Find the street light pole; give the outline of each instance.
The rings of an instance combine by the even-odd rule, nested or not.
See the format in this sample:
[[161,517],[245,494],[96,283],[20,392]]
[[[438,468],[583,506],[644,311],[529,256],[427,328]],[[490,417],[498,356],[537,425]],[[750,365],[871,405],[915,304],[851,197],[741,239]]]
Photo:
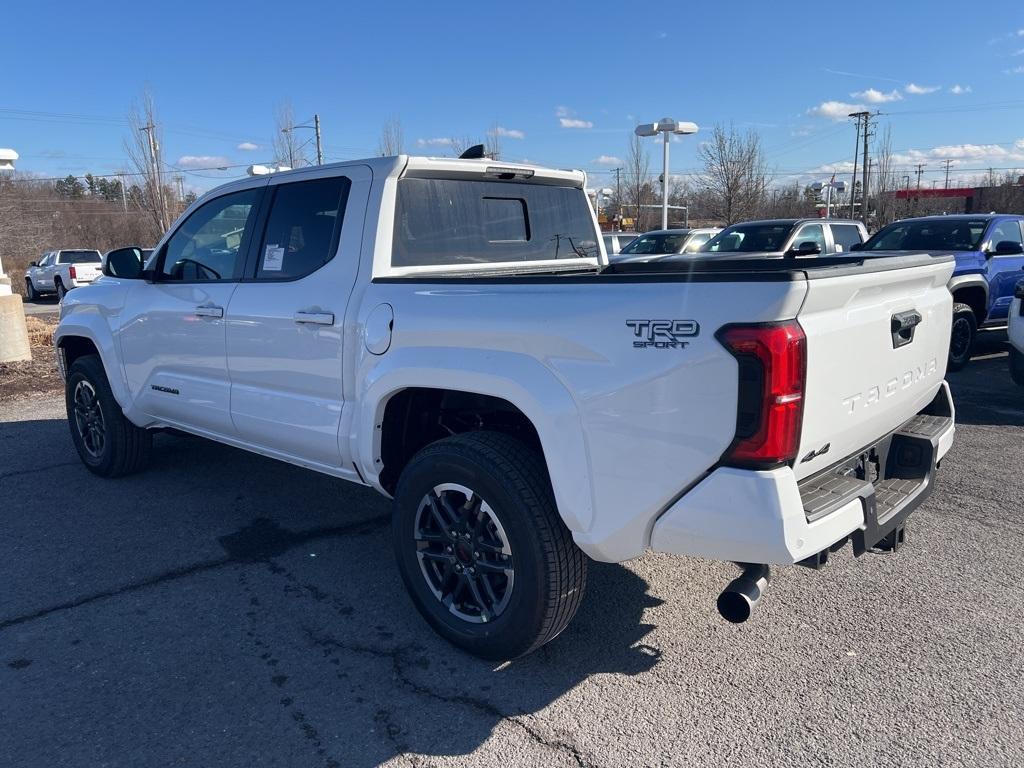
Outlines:
[[635,135],[643,137],[650,137],[659,134],[663,134],[663,163],[662,184],[663,188],[662,203],[662,229],[668,229],[668,194],[669,172],[669,143],[672,135],[685,135],[697,133],[699,129],[695,123],[689,122],[678,122],[672,118],[666,118],[653,123],[638,125],[635,129]]

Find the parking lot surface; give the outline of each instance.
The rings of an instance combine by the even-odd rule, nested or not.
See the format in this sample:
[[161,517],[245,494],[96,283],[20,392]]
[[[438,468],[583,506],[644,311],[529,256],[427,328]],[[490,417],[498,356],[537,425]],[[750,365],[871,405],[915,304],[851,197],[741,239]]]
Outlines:
[[399,581],[388,540],[389,503],[368,490],[197,438],[158,435],[152,468],[137,476],[106,482],[87,473],[74,454],[59,396],[19,399],[0,404],[0,764],[12,766],[487,766],[836,765],[907,766],[1024,764],[1024,679],[1022,574],[1024,570],[1024,391],[1011,383],[998,341],[963,373],[950,375],[957,406],[957,438],[930,500],[911,517],[906,547],[896,554],[836,555],[823,572],[779,567],[761,608],[747,625],[730,626],[715,614],[714,598],[736,571],[735,567],[654,553],[624,565],[593,564],[583,609],[563,636],[530,657],[498,667],[462,654],[437,638],[415,612]]

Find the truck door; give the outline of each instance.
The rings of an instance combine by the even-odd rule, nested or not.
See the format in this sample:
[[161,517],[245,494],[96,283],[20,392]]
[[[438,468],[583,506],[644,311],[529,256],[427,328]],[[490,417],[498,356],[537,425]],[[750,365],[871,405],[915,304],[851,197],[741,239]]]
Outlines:
[[990,233],[986,248],[988,256],[988,268],[990,288],[990,297],[989,320],[1006,320],[1016,283],[1024,278],[1024,254],[1020,253],[1003,255],[996,253],[997,245],[1001,242],[1010,242],[1024,246],[1020,221],[1011,219],[1005,219],[996,222]]
[[326,170],[317,169],[270,179],[262,224],[246,269],[246,278],[234,292],[227,310],[227,354],[231,383],[231,415],[240,440],[321,465],[340,468],[348,462],[347,438],[343,446],[338,437],[345,403],[343,379],[346,310],[358,270],[365,212],[372,174],[368,165]]
[[263,192],[261,187],[226,193],[207,202],[195,210],[161,246],[152,265],[154,273],[152,282],[137,281],[126,298],[123,326],[119,334],[127,382],[138,407],[154,419],[213,435],[234,437],[230,413],[230,387],[226,357],[225,313],[243,270],[246,252],[252,239]]

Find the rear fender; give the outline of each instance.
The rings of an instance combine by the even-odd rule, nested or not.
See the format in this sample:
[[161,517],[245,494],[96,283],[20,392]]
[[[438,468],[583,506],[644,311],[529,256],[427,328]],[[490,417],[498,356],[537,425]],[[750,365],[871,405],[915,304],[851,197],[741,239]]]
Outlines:
[[350,436],[352,452],[366,481],[384,494],[379,479],[381,464],[381,429],[385,408],[391,397],[404,389],[422,387],[453,390],[492,396],[511,402],[531,421],[539,437],[560,514],[572,531],[585,531],[593,518],[593,499],[588,456],[578,409],[568,390],[552,372],[535,359],[525,354],[467,349],[434,347],[392,350],[383,358],[372,356],[363,359],[357,379],[357,410]]

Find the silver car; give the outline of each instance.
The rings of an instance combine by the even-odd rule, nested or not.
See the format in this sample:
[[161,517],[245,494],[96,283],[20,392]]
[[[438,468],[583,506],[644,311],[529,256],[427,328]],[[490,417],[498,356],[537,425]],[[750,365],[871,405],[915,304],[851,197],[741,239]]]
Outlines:
[[638,236],[618,253],[616,261],[651,261],[678,255],[695,253],[721,229],[715,228],[680,228],[649,231]]

